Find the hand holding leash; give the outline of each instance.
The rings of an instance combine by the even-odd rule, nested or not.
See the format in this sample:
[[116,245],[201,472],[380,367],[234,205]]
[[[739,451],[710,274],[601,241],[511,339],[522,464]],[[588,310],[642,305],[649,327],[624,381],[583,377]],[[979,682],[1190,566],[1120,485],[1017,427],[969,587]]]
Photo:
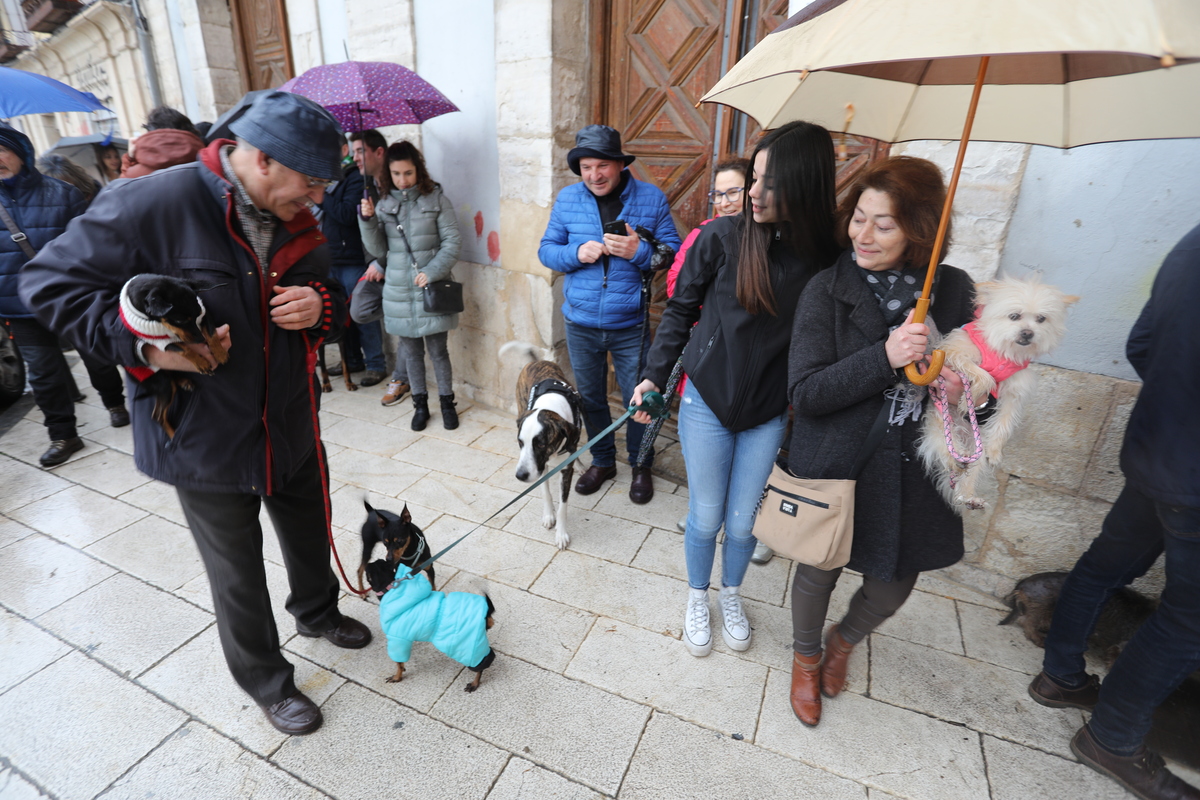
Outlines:
[[670,415],[665,402],[658,386],[646,378],[634,390],[629,408],[632,413],[632,420],[642,424],[649,424],[652,419],[665,418]]

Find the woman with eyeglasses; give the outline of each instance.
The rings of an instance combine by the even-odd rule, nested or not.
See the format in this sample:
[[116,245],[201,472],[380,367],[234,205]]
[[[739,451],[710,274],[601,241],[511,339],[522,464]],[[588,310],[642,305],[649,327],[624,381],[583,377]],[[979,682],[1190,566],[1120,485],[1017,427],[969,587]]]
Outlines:
[[[449,279],[460,249],[461,238],[452,204],[429,175],[422,154],[410,141],[395,142],[386,150],[383,178],[385,194],[376,205],[367,197],[361,203],[360,226],[364,247],[384,270],[382,299],[386,331],[399,337],[399,355],[405,362],[414,406],[411,428],[416,431],[424,430],[430,417],[425,364],[426,345],[434,366],[444,428],[450,430],[458,428],[448,347],[448,331],[457,327],[458,315],[425,312],[423,290],[428,283]],[[395,374],[387,392],[391,393],[398,387],[399,379]],[[378,280],[370,266],[366,278]]]
[[[751,644],[751,628],[742,606],[740,588],[756,543],[752,530],[756,507],[783,439],[787,421],[787,364],[795,310],[803,288],[816,273],[834,264],[839,250],[834,238],[835,172],[832,137],[822,126],[795,121],[766,134],[753,153],[748,205],[740,215],[715,219],[704,226],[688,252],[649,353],[643,380],[634,391],[631,402],[638,405],[647,391],[661,391],[680,354],[691,380],[678,411],[679,435],[689,479],[689,504],[684,543],[688,589],[682,640],[692,656],[705,657],[713,647],[708,594],[718,532],[724,527],[719,604],[724,643],[732,650],[745,651]],[[649,423],[648,415],[639,411],[633,419]]]

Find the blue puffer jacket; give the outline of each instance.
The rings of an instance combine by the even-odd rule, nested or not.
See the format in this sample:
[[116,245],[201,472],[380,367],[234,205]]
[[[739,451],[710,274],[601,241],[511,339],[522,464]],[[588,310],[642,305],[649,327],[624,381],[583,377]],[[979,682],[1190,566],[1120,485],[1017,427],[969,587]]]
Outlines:
[[413,641],[429,641],[442,653],[468,667],[474,667],[481,663],[490,651],[486,630],[487,601],[482,595],[465,592],[434,592],[424,571],[409,580],[401,580],[411,574],[408,566],[399,564],[395,577],[400,583],[385,593],[380,603],[381,626],[388,640],[388,654],[393,661],[402,664],[410,659]]
[[[603,235],[600,214],[595,198],[581,181],[566,187],[560,192],[553,207],[548,227],[539,247],[539,259],[547,268],[565,273],[563,315],[569,322],[588,327],[611,330],[627,328],[641,323],[643,311],[641,300],[641,271],[649,269],[653,248],[644,240],[631,261],[607,255],[593,264],[583,264],[578,259],[578,246],[589,241],[602,241]],[[666,197],[656,186],[631,178],[620,195],[624,207],[619,217],[633,227],[642,226],[652,231],[658,240],[678,251],[681,243]]]
[[[36,170],[33,147],[27,136],[0,121],[0,144],[22,156],[23,168],[14,178],[0,181],[0,200],[23,232],[27,235],[34,250],[39,251],[65,230],[68,222],[86,209],[86,203],[81,193],[67,183],[44,176]],[[29,259],[18,244],[12,240],[7,228],[0,225],[0,317],[27,318],[34,316],[18,296],[18,275]]]

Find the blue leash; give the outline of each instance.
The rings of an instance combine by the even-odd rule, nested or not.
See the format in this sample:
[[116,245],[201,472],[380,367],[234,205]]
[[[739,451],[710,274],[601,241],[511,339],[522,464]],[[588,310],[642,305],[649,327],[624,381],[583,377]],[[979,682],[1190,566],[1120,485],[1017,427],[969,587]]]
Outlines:
[[408,580],[425,569],[472,534],[571,464],[603,438],[624,424],[635,412],[644,411],[654,419],[666,419],[670,413],[663,396],[657,392],[647,392],[643,397],[642,405],[631,406],[607,428],[588,441],[585,445],[487,518],[476,525],[455,541],[412,569],[408,575],[396,581],[392,585]]

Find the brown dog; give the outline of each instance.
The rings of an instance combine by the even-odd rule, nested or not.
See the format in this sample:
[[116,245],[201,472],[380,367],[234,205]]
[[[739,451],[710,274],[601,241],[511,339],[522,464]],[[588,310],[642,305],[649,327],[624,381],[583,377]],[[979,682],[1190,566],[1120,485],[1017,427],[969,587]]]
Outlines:
[[[529,361],[522,369],[516,385],[517,409],[522,409],[517,418],[519,453],[516,478],[525,483],[535,482],[545,474],[549,462],[558,455],[568,457],[577,450],[583,425],[582,399],[576,389],[568,383],[561,367],[547,358],[552,354],[544,352],[546,358],[538,359],[539,348],[524,342],[508,342],[500,350],[500,355],[515,351],[525,353]],[[556,530],[555,539],[559,549],[564,549],[571,543],[566,524],[568,501],[572,483],[573,465],[569,465],[561,471],[561,489],[556,513],[549,483],[543,483],[543,527]]]

